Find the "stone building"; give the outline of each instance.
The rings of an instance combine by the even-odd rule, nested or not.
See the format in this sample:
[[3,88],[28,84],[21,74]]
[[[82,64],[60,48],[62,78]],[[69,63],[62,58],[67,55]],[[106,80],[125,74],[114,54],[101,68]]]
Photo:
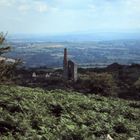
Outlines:
[[38,72],[33,72],[32,74],[32,78],[50,78],[51,74],[51,73],[42,72],[36,71]]
[[68,60],[67,54],[67,50],[65,47],[64,51],[64,55],[63,66],[63,76],[65,80],[71,80],[75,82],[76,82],[78,77],[77,76],[77,65],[74,61],[70,60]]
[[77,81],[77,67],[76,63],[72,62],[74,61],[69,60],[68,63],[68,79],[71,80]]

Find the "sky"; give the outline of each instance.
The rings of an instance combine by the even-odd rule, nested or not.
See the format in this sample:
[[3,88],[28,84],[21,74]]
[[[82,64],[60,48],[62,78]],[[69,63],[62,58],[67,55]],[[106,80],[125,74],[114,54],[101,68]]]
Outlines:
[[6,32],[7,30],[11,34],[21,33],[26,34],[45,34],[50,35],[61,34],[76,33],[91,32],[89,33],[98,32],[140,32],[140,0],[0,0],[0,31]]

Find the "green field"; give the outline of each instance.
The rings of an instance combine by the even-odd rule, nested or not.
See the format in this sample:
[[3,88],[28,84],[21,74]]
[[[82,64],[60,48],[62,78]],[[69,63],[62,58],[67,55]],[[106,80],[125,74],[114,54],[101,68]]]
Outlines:
[[109,133],[114,140],[127,140],[131,138],[135,138],[135,140],[140,140],[140,102],[123,100],[122,99],[107,97],[109,98],[93,95],[95,94],[86,96],[82,94],[74,92],[68,92],[60,90],[46,91],[37,88],[35,89],[28,88],[16,86],[5,86],[1,85],[0,88],[0,140],[64,140],[95,140],[101,139],[105,140],[106,135]]

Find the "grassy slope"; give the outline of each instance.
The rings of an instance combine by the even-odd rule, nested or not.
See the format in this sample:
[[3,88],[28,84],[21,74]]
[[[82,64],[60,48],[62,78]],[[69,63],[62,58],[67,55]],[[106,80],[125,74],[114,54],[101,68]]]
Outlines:
[[123,140],[127,139],[131,137],[135,137],[136,139],[140,139],[140,116],[139,118],[140,108],[139,110],[140,105],[138,102],[132,101],[127,101],[118,99],[108,98],[93,95],[89,96],[85,96],[79,93],[60,91],[62,90],[49,91],[45,91],[41,89],[35,89],[20,87],[4,86],[0,86],[0,139],[11,139],[19,139],[23,140],[26,139],[31,139],[40,140],[38,139],[46,140],[44,139],[56,140],[57,138],[64,139],[73,140],[71,139],[79,140],[83,139],[87,140],[91,140],[104,135],[109,134],[116,140]]

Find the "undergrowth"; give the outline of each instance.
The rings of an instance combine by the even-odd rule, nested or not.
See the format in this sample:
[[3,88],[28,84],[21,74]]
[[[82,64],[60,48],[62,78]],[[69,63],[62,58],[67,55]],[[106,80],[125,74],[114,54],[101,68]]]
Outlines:
[[140,103],[135,101],[130,101],[114,98],[108,97],[108,98],[95,95],[90,95],[86,96],[82,94],[74,92],[68,92],[61,90],[46,91],[41,89],[35,89],[16,86],[2,86],[1,84],[0,89],[0,139],[3,140],[88,140],[105,139],[106,134],[110,134],[114,140],[126,140],[130,138],[140,139]]

